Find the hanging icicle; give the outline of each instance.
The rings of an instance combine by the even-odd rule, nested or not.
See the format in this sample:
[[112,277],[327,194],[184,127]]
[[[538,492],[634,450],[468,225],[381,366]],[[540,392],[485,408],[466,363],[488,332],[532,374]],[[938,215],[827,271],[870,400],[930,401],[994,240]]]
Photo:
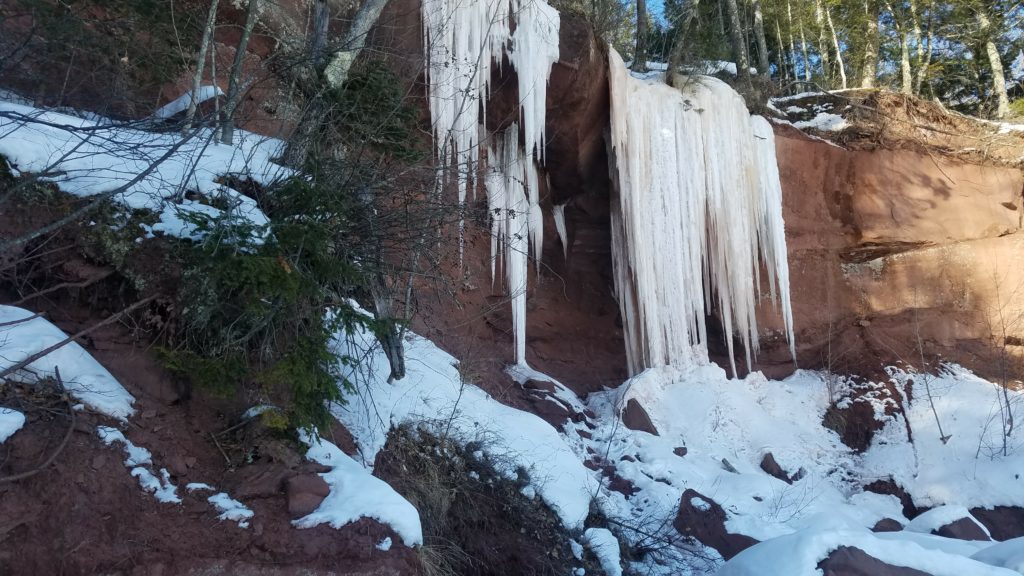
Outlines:
[[733,332],[743,341],[748,367],[759,346],[755,311],[760,293],[760,263],[767,269],[771,297],[781,300],[786,331],[792,350],[793,334],[780,188],[771,129],[763,119],[749,117],[743,99],[725,83],[711,77],[693,77],[683,90],[631,77],[617,53],[610,51],[611,135],[620,197],[612,206],[613,259],[616,291],[624,321],[629,369],[633,374],[647,367],[707,362],[707,329],[704,315],[713,311],[721,318],[734,375]]
[[[485,187],[492,212],[492,279],[500,256],[512,301],[517,364],[525,366],[525,297],[530,245],[539,274],[543,235],[542,214],[539,201],[539,180],[535,162],[544,161],[546,94],[550,72],[559,55],[559,13],[543,0],[423,0],[422,9],[429,99],[436,154],[440,164],[439,187],[444,185],[453,168],[459,204],[464,204],[470,188],[474,191],[481,143],[487,141],[483,129],[492,66],[500,66],[506,56],[517,72],[522,124],[514,124],[489,147]],[[459,222],[460,264],[463,256],[464,221]],[[525,148],[519,146],[521,126]]]

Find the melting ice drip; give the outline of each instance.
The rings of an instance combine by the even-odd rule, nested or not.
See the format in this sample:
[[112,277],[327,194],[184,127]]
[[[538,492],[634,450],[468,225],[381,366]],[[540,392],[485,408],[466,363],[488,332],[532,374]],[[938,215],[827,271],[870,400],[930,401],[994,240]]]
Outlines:
[[761,292],[761,262],[765,266],[771,300],[780,305],[791,353],[795,354],[786,247],[781,204],[781,192],[772,129],[764,118],[749,115],[741,96],[723,82],[709,77],[693,77],[684,90],[631,77],[619,55],[610,51],[611,135],[619,186],[619,201],[612,206],[612,245],[616,292],[624,321],[629,369],[634,374],[647,367],[707,363],[705,312],[716,311],[722,322],[734,375],[733,342],[734,330],[743,341],[748,367],[759,346],[755,311]]
[[[525,149],[520,144],[520,125],[514,124],[487,146],[488,170],[484,180],[492,222],[492,279],[499,259],[504,269],[512,302],[517,364],[525,366],[525,329],[528,244],[532,244],[534,259],[539,269],[543,229],[535,161],[544,161],[546,90],[552,64],[559,58],[559,13],[543,0],[423,0],[422,10],[429,97],[436,154],[444,170],[438,174],[441,186],[454,171],[459,204],[464,204],[468,191],[477,192],[475,180],[485,119],[486,101],[492,67],[501,65],[505,57],[517,71],[522,133]],[[460,221],[460,262],[462,255],[464,222]]]

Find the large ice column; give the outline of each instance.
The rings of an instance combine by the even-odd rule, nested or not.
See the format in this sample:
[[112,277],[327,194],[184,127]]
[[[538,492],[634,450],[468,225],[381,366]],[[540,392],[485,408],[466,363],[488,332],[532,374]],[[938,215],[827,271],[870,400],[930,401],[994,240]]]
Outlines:
[[734,374],[733,333],[743,342],[748,366],[759,348],[756,309],[760,294],[760,265],[767,269],[771,297],[781,300],[788,340],[794,342],[780,190],[771,129],[762,119],[751,119],[741,97],[726,84],[711,77],[693,77],[681,91],[659,82],[641,81],[630,76],[619,56],[611,51],[611,135],[619,193],[612,211],[613,252],[616,292],[624,321],[629,368],[634,374],[646,367],[707,362],[705,314],[716,313],[721,318]]
[[[539,272],[543,230],[538,173],[535,162],[544,161],[546,94],[550,72],[559,55],[559,14],[543,0],[423,0],[422,9],[429,99],[436,155],[442,168],[438,185],[445,185],[453,167],[459,204],[463,204],[470,189],[475,193],[481,144],[486,142],[484,111],[493,66],[499,66],[506,57],[517,72],[521,119],[488,147],[488,163],[493,170],[484,177],[490,207],[506,210],[504,217],[493,214],[492,260],[501,258],[512,300],[517,363],[525,366],[525,298],[530,244]],[[514,232],[505,220],[510,213],[517,217]],[[460,261],[463,243],[463,221],[459,223]],[[520,131],[526,147],[520,145]]]

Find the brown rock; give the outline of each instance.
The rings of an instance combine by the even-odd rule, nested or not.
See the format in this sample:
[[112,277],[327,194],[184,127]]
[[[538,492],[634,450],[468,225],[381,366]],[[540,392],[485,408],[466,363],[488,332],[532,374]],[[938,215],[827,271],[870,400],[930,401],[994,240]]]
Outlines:
[[789,484],[793,482],[788,475],[777,462],[771,452],[767,452],[763,457],[760,466],[762,470],[772,476]]
[[622,422],[628,429],[646,432],[656,436],[659,435],[657,430],[646,411],[635,399],[630,399],[622,413]]
[[719,504],[691,489],[687,489],[682,495],[677,516],[673,525],[680,534],[693,538],[705,545],[715,549],[727,560],[749,547],[759,542],[755,539],[745,535],[729,533],[725,527],[726,513]]
[[307,493],[326,497],[330,492],[330,487],[327,483],[321,476],[313,474],[302,474],[304,475],[293,476],[287,480],[287,486],[286,490],[289,495],[300,493]]
[[894,566],[881,561],[854,547],[841,546],[835,550],[825,559],[818,563],[818,568],[827,576],[931,576],[930,574],[911,568]]
[[883,532],[897,532],[903,530],[903,525],[896,520],[889,518],[883,518],[874,525],[871,530],[876,533]]
[[673,453],[679,457],[683,457],[687,455],[688,451],[688,450],[685,446],[683,447],[677,447],[673,449]]
[[324,497],[308,493],[299,493],[301,494],[289,495],[288,500],[288,510],[292,518],[299,518],[307,515],[315,511],[323,501]]
[[964,517],[941,527],[933,531],[933,533],[943,537],[972,541],[990,541],[991,539],[981,526],[975,519],[968,517]]
[[1024,536],[1024,508],[1018,507],[998,506],[990,509],[982,508],[975,508],[970,510],[972,516],[986,527],[994,540],[1003,541]]
[[276,496],[282,492],[284,481],[296,474],[279,463],[257,463],[239,469],[225,477],[224,488],[236,499],[264,498]]

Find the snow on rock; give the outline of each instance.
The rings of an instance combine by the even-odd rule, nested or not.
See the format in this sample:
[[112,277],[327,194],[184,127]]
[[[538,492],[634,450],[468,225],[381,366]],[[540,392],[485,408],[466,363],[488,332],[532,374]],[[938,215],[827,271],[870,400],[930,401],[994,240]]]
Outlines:
[[882,539],[867,531],[841,530],[821,530],[811,528],[763,542],[743,551],[723,566],[716,576],[821,576],[816,564],[829,556],[831,552],[842,546],[854,547],[887,564],[916,569],[935,576],[1017,576],[1016,572],[993,566],[963,556],[923,547],[912,540]]
[[152,457],[150,451],[144,448],[135,445],[127,439],[121,431],[111,427],[103,426],[97,426],[97,433],[101,440],[108,446],[117,443],[123,444],[126,457],[124,464],[128,467],[132,467],[152,464]]
[[410,547],[422,545],[423,541],[420,519],[416,508],[381,479],[377,478],[333,444],[321,438],[314,438],[304,433],[301,439],[310,446],[306,457],[333,470],[320,474],[330,487],[331,491],[316,510],[308,515],[292,522],[297,528],[308,528],[326,523],[337,529],[363,518],[371,518],[389,526],[401,537],[404,544]]
[[[237,521],[239,528],[248,528],[250,519],[254,516],[254,512],[242,503],[233,499],[226,492],[220,492],[210,496],[206,499],[220,512],[218,519],[224,521],[224,520]],[[191,490],[191,484],[185,487]]]
[[[981,379],[958,365],[948,364],[936,375],[922,375],[893,368],[889,371],[899,391],[907,384],[912,384],[911,400],[904,399],[904,416],[889,420],[883,429],[875,434],[872,444],[864,455],[862,464],[864,477],[890,477],[911,495],[916,505],[928,508],[945,505],[956,505],[964,508],[1006,506],[1024,506],[1024,443],[1017,433],[1006,439],[1006,454],[999,407],[1005,402],[1000,385]],[[1007,390],[1010,405],[1017,413],[1024,398],[1024,392]],[[907,423],[913,434],[914,444],[907,443]],[[942,429],[940,435],[932,402]],[[941,435],[949,437],[943,443]]]
[[[153,115],[155,118],[168,119],[188,109],[190,103],[193,99],[193,92],[189,90],[174,100],[160,108]],[[217,86],[202,86],[194,98],[195,104],[198,105],[213,98],[224,95],[223,91]]]
[[24,426],[25,420],[25,415],[18,411],[0,406],[0,445],[4,442]]
[[[74,398],[96,411],[124,421],[134,412],[132,406],[134,399],[109,372],[76,342],[71,342],[33,362],[11,376],[27,382],[34,381],[39,378],[54,376],[54,367],[59,368],[64,387]],[[31,318],[33,313],[22,308],[0,305],[0,370],[6,369],[67,338],[65,333],[42,317]]]
[[611,142],[615,150],[620,202],[612,206],[612,246],[615,288],[625,326],[629,369],[634,374],[649,366],[707,364],[705,312],[713,308],[719,310],[731,359],[734,331],[744,345],[748,366],[759,348],[755,309],[760,297],[760,272],[762,262],[767,270],[771,297],[781,303],[789,343],[794,341],[789,301],[787,256],[773,133],[766,120],[749,116],[743,98],[720,79],[693,76],[682,91],[659,82],[645,82],[631,77],[617,52],[610,50]]
[[[492,278],[495,260],[502,259],[512,301],[517,363],[525,364],[525,290],[528,267],[528,245],[533,244],[534,257],[539,271],[543,228],[536,163],[544,158],[547,85],[552,65],[559,59],[559,13],[543,0],[425,0],[422,5],[429,101],[436,156],[442,166],[454,169],[459,203],[464,203],[476,172],[486,109],[481,103],[488,94],[492,68],[507,59],[516,70],[521,112],[521,129],[525,147],[519,146],[520,124],[514,124],[488,146],[488,173],[485,186],[492,220]],[[450,175],[444,170],[437,172],[441,186]],[[462,251],[464,221],[460,220],[460,258]]]
[[393,544],[391,537],[386,537],[375,545],[376,549],[383,551],[387,551],[390,550]]
[[214,487],[208,484],[199,482],[193,482],[186,485],[186,490],[190,492],[195,491],[213,491],[216,489]]
[[994,566],[1004,568],[1015,571],[1020,574],[1024,574],[1024,537],[1009,540],[990,546],[974,554],[971,558],[977,561]]
[[978,525],[981,530],[988,534],[988,530],[983,527],[970,513],[966,507],[954,505],[945,505],[936,507],[921,514],[910,521],[904,529],[908,531],[930,534],[934,531],[962,519],[967,519]]
[[622,576],[619,542],[609,530],[602,528],[589,528],[584,533],[583,538],[587,546],[597,558],[602,568],[607,576]]
[[[179,133],[156,133],[116,124],[104,119],[87,119],[12,103],[0,102],[0,152],[18,173],[42,173],[43,180],[55,183],[62,191],[81,197],[95,196],[125,187],[112,200],[130,209],[148,209],[158,214],[161,221],[150,230],[184,238],[195,238],[196,226],[188,219],[203,215],[244,221],[258,228],[265,227],[268,221],[253,199],[216,181],[226,174],[241,175],[267,185],[290,175],[290,171],[272,162],[284,146],[281,141],[237,130],[237,145],[229,146],[215,142],[213,128],[202,128],[192,137],[184,140]],[[227,212],[196,201],[178,201],[189,189],[229,205]]]
[[520,466],[529,472],[531,484],[540,498],[552,508],[568,529],[582,528],[597,484],[574,451],[556,429],[536,415],[505,406],[471,383],[462,379],[455,359],[428,340],[409,332],[405,342],[407,375],[404,379],[388,384],[389,371],[387,360],[372,334],[360,330],[351,336],[339,335],[336,345],[337,354],[361,359],[359,366],[344,376],[356,385],[356,392],[347,392],[347,404],[333,407],[332,411],[353,435],[365,465],[371,466],[392,428],[405,424],[419,425],[466,443],[479,440],[501,473],[514,475]]

